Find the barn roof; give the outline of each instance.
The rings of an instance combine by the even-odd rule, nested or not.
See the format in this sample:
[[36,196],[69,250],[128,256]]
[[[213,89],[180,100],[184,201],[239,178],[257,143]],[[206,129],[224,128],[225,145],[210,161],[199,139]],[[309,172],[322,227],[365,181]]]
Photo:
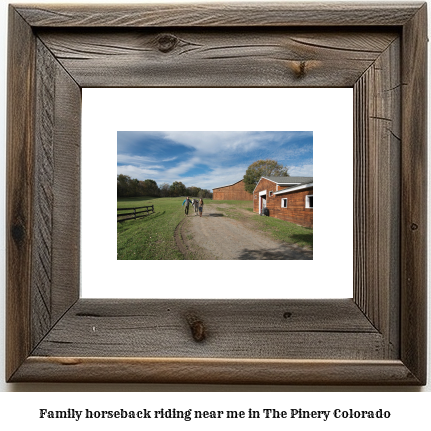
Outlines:
[[301,177],[297,176],[293,177],[294,176],[281,177],[270,176],[266,177],[262,177],[274,182],[275,183],[279,185],[284,184],[303,184],[313,182],[313,177]]
[[273,195],[285,194],[300,190],[303,190],[314,187],[313,186],[313,182],[309,182],[311,183],[304,183],[293,186],[273,193],[275,194]]

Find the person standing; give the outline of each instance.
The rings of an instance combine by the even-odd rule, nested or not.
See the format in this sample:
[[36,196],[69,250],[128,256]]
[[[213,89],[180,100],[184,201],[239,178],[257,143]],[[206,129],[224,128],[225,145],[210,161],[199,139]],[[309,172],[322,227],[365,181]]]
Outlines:
[[187,217],[189,209],[189,205],[191,202],[189,198],[190,197],[186,197],[186,198],[183,202],[182,206],[186,205],[185,206],[185,214]]
[[202,197],[199,201],[199,216],[202,217],[203,207],[204,203]]

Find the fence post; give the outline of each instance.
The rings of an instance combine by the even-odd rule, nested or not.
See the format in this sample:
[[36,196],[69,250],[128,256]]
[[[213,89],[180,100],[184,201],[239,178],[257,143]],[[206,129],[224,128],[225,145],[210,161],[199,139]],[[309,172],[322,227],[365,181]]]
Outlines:
[[133,208],[134,212],[134,219],[136,219],[136,208]]

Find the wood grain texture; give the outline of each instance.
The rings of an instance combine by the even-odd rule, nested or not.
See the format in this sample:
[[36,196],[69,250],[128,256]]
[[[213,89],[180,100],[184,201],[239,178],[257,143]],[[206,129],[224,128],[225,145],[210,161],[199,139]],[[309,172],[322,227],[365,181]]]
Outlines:
[[84,357],[29,357],[15,376],[15,381],[60,382],[106,382],[108,375],[110,382],[119,383],[127,382],[166,383],[250,384],[297,385],[415,385],[419,383],[416,378],[401,361],[345,360],[247,360],[211,358],[115,358]]
[[156,27],[186,27],[263,26],[397,26],[403,25],[413,17],[421,3],[412,2],[396,3],[340,2],[330,3],[303,3],[275,2],[262,5],[250,3],[209,3],[186,5],[164,4],[139,6],[131,4],[127,5],[28,5],[16,5],[17,10],[31,26],[38,27]]
[[53,131],[55,143],[54,160],[54,181],[53,186],[54,200],[52,209],[53,219],[52,234],[53,238],[52,255],[52,280],[53,288],[51,297],[52,309],[52,324],[79,298],[80,286],[80,201],[81,177],[80,173],[81,141],[81,89],[65,70],[57,63],[55,82],[55,126]]
[[[117,6],[11,6],[8,73],[7,312],[7,380],[12,381],[68,381],[335,384],[424,384],[426,380],[426,48],[426,7],[410,2],[406,4],[276,4],[263,8],[257,5]],[[302,301],[234,301],[164,300],[107,301],[79,300],[79,238],[80,110],[82,86],[108,87],[179,86],[353,86],[355,94],[355,249],[354,300]]]
[[14,10],[10,9],[9,20],[8,70],[7,129],[7,157],[6,236],[7,265],[6,276],[6,298],[8,306],[6,316],[7,331],[6,338],[7,357],[6,362],[6,377],[10,377],[14,370],[21,365],[29,354],[32,347],[30,326],[31,300],[31,275],[33,219],[33,167],[34,111],[34,83],[35,41],[31,29]]
[[79,297],[79,251],[80,177],[79,173],[80,157],[80,132],[76,133],[80,128],[80,89],[41,41],[37,40],[37,59],[35,143],[34,192],[34,227],[32,277],[32,333],[33,345],[37,344],[63,314]]
[[426,378],[426,359],[427,339],[426,326],[419,323],[426,320],[427,282],[427,125],[427,87],[427,10],[425,3],[415,16],[403,29],[403,55],[402,72],[402,152],[401,217],[401,322],[401,358],[423,382]]
[[38,35],[61,63],[82,87],[164,87],[168,86],[193,87],[342,87],[351,87],[396,37],[396,32],[360,32],[320,31],[319,33],[301,30],[257,29],[253,31],[245,29],[214,29],[155,31],[150,29],[115,32],[110,30],[73,32],[44,30],[38,31]]
[[[351,300],[296,301],[210,300],[95,300],[81,299],[51,331],[32,353],[38,356],[64,356],[193,357],[266,358],[385,359],[384,339]],[[197,344],[189,323],[194,321],[200,321],[206,334],[204,342]],[[118,340],[118,344],[111,341]]]
[[354,87],[355,124],[354,155],[354,248],[356,252],[354,256],[355,292],[354,299],[378,330],[388,338],[389,357],[394,358],[399,357],[399,339],[398,332],[391,329],[397,326],[399,319],[399,292],[392,287],[399,285],[400,227],[400,168],[401,164],[400,119],[401,92],[400,63],[400,39],[396,39],[364,73]]
[[36,130],[35,149],[34,202],[34,219],[35,225],[32,270],[32,343],[33,347],[42,339],[52,326],[51,315],[52,266],[52,250],[53,240],[52,236],[53,220],[53,213],[52,209],[54,197],[53,189],[54,179],[54,127],[55,117],[53,109],[55,98],[55,89],[56,61],[43,44],[37,41],[36,72],[36,86],[37,92],[35,113],[36,117],[35,126]]

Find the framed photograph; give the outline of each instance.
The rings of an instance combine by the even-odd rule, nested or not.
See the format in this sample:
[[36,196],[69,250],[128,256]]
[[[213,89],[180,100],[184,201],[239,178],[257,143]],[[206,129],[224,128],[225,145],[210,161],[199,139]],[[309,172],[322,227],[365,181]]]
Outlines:
[[[81,179],[81,298],[120,298],[259,299],[329,299],[353,297],[353,201],[350,196],[353,186],[353,88],[83,88],[82,93]],[[205,198],[205,209],[202,218],[185,214],[183,203],[186,195],[197,196],[191,185],[213,190],[217,185],[235,183],[243,177],[250,162],[273,158],[289,167],[290,177],[314,175],[318,178],[317,193],[327,185],[344,180],[337,186],[340,196],[349,196],[342,204],[343,217],[337,219],[336,229],[326,229],[334,223],[331,202],[325,199],[319,201],[315,216],[317,239],[313,240],[313,229],[291,224],[271,216],[284,217],[285,208],[277,214],[280,197],[269,197],[271,217],[258,217],[258,200],[224,200],[215,195],[212,200]],[[155,180],[160,187],[160,197],[128,197],[126,177]],[[155,214],[117,223],[113,218],[118,208],[138,206],[142,198],[142,205],[154,204]],[[189,190],[183,197],[165,196],[165,186],[180,180]],[[290,205],[302,219],[305,198],[290,197]],[[159,114],[165,107],[167,99],[170,110],[178,113],[167,123]],[[323,272],[331,273],[331,283],[322,288],[319,281]],[[279,272],[277,283],[267,283],[268,272]],[[337,260],[327,261],[328,255],[337,256]],[[244,189],[244,184],[237,183],[232,187]],[[286,266],[280,274],[280,259]],[[103,207],[105,217],[97,217]],[[271,232],[261,230],[270,224]]]
[[[10,382],[116,382],[331,385],[426,385],[427,143],[427,20],[426,3],[321,3],[129,5],[10,5],[9,14],[7,130],[7,204],[6,227],[7,256],[6,379]],[[81,136],[82,88],[353,88],[353,189],[349,198],[353,200],[353,298],[328,299],[213,299],[203,298],[91,299],[81,297]],[[286,270],[279,261],[280,273],[267,272],[267,284],[275,283]],[[168,123],[175,114],[167,101],[160,114]],[[327,185],[325,198],[338,200],[336,184]],[[334,207],[333,225],[343,216],[342,207]],[[325,272],[320,279],[323,289],[332,279]]]

